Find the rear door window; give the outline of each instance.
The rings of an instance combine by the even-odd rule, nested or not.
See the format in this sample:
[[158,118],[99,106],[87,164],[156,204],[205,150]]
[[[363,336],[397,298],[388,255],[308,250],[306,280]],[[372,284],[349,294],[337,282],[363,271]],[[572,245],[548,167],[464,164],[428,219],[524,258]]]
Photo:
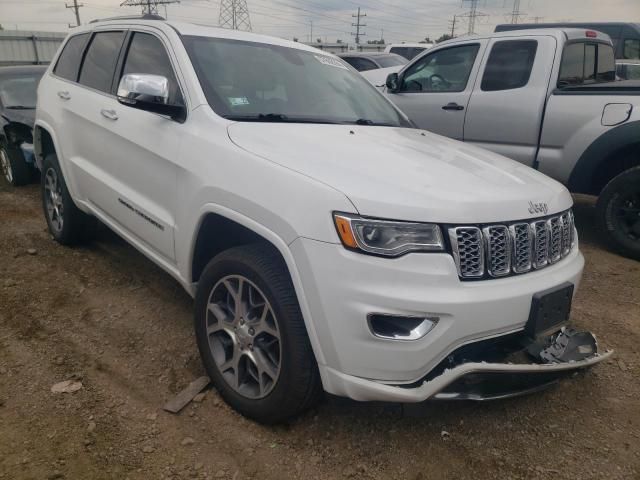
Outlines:
[[169,103],[183,103],[177,79],[167,52],[161,41],[153,35],[145,33],[137,32],[133,34],[129,45],[121,76],[127,74],[150,74],[163,76],[169,80]]
[[53,70],[54,74],[64,79],[76,82],[78,78],[79,69],[81,64],[83,51],[89,36],[89,34],[81,34],[72,37],[67,41]]
[[534,40],[516,40],[514,41],[503,41],[495,43],[491,50],[482,80],[481,87],[482,91],[494,91],[514,89],[520,88],[526,86],[530,78],[536,54],[538,42]]
[[112,83],[118,58],[124,38],[125,32],[121,31],[97,32],[92,39],[87,51],[82,65],[79,79],[79,83],[86,86],[103,92],[110,93],[112,88]]

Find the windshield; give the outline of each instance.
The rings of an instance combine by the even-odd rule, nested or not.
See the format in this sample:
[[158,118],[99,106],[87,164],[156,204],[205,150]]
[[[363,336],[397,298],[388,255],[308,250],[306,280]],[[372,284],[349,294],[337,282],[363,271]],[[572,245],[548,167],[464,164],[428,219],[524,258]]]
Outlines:
[[407,59],[399,55],[390,55],[388,56],[381,56],[376,58],[377,61],[381,68],[386,68],[398,66],[402,66],[408,63]]
[[36,105],[36,94],[38,83],[42,75],[41,72],[37,74],[26,74],[11,76],[6,76],[0,77],[0,103],[6,108],[12,108],[35,109]]
[[197,36],[184,36],[184,42],[208,101],[214,111],[225,118],[241,121],[297,122],[312,123],[338,123],[393,126],[410,126],[403,116],[366,80],[340,60],[324,54],[268,44]]

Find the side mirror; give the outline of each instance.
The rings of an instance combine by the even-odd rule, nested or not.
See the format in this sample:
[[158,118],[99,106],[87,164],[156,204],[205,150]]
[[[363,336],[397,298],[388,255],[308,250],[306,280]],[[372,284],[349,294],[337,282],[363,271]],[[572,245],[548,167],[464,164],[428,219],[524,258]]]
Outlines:
[[173,119],[181,122],[186,119],[186,108],[182,105],[172,105],[168,103],[169,97],[169,82],[167,78],[159,75],[143,74],[125,74],[118,85],[117,98],[119,102],[130,107],[169,116]]
[[399,90],[400,86],[400,82],[398,73],[392,73],[387,76],[386,82],[386,86],[389,92],[391,93],[395,93]]

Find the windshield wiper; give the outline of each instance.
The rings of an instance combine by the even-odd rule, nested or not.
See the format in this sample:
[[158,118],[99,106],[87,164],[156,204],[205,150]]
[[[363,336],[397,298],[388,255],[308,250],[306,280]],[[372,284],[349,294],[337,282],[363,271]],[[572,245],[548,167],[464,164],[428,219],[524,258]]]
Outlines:
[[363,118],[361,118],[352,122],[348,122],[358,125],[373,126],[394,126],[393,124],[381,122],[376,122],[372,120]]
[[236,121],[259,122],[288,123],[304,123],[327,124],[336,124],[337,122],[331,120],[319,118],[293,117],[287,116],[286,114],[276,113],[262,113],[255,115],[227,115],[225,118]]
[[37,107],[26,106],[20,105],[11,105],[5,107],[6,109],[19,110],[33,110]]

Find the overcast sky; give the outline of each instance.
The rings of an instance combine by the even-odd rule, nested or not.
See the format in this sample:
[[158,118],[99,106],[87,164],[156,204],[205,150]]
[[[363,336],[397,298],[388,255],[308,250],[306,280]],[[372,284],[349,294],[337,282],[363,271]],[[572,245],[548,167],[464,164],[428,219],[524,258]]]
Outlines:
[[[313,21],[313,37],[329,41],[351,41],[352,23],[355,19],[351,18],[359,6],[367,16],[362,22],[368,25],[363,29],[366,34],[363,41],[380,38],[383,31],[386,42],[418,41],[428,36],[433,39],[451,30],[450,22],[454,15],[464,14],[468,9],[468,1],[456,0],[247,0],[251,16],[253,31],[288,38],[296,37],[303,42],[309,40]],[[522,21],[532,21],[539,16],[541,21],[615,21],[640,22],[640,0],[521,0]],[[0,23],[6,29],[68,31],[67,24],[76,22],[73,11],[65,8],[65,0],[0,0]],[[182,0],[180,4],[167,6],[167,14],[170,19],[217,25],[221,0]],[[488,15],[478,18],[476,32],[490,31],[499,23],[509,22],[514,0],[480,0],[478,10]],[[139,7],[119,8],[121,0],[77,0],[85,6],[80,9],[82,23],[96,18],[139,13]],[[456,34],[467,33],[467,18],[460,17],[457,21]],[[74,0],[66,0],[66,4],[72,4]]]

